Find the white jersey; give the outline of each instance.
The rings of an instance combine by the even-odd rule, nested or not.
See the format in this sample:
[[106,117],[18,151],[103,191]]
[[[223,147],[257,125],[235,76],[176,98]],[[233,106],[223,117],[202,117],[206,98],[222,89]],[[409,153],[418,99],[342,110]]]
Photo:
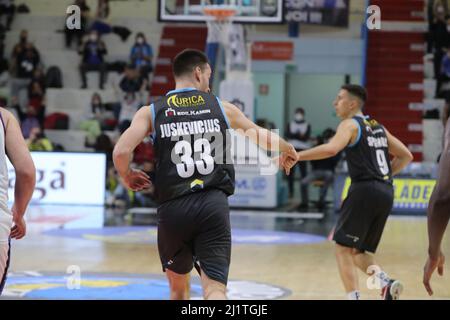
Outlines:
[[3,119],[0,114],[1,119],[0,124],[0,243],[4,243],[8,241],[12,224],[12,216],[11,212],[8,207],[8,186],[9,182],[8,177],[7,161],[5,145],[5,132],[6,128]]

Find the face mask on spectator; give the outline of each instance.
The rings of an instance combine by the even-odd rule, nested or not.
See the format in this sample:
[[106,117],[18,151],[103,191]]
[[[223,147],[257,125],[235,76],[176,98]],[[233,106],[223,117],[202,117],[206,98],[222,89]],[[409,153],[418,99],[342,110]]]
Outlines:
[[137,43],[139,44],[143,44],[144,43],[144,39],[140,37],[138,38],[137,39]]
[[294,121],[300,122],[304,120],[304,117],[302,113],[296,113],[294,119],[296,120]]

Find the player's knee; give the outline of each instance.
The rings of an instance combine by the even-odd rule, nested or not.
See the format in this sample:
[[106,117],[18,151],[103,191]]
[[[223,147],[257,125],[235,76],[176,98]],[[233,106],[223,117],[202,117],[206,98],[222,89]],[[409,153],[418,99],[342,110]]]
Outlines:
[[348,247],[340,245],[341,244],[336,244],[335,249],[335,254],[338,258],[339,257],[347,255],[352,255],[353,248]]

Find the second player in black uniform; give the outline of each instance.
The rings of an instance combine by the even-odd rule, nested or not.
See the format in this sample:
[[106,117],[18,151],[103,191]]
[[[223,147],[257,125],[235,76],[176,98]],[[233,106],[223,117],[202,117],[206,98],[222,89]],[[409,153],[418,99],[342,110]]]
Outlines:
[[[331,157],[345,149],[350,177],[352,181],[347,198],[343,202],[339,219],[336,226],[333,239],[336,243],[336,256],[340,275],[349,299],[359,299],[360,295],[356,266],[372,278],[374,287],[378,286],[381,290],[383,299],[398,299],[403,289],[401,282],[393,280],[375,263],[374,258],[370,253],[375,253],[383,232],[386,221],[393,205],[393,196],[392,176],[400,172],[412,159],[412,155],[405,145],[387,131],[381,124],[362,113],[362,109],[367,98],[366,90],[362,87],[357,85],[345,85],[340,90],[334,104],[337,115],[342,119],[335,136],[326,144],[298,153],[298,161],[317,160]],[[392,155],[394,160],[389,161]]]

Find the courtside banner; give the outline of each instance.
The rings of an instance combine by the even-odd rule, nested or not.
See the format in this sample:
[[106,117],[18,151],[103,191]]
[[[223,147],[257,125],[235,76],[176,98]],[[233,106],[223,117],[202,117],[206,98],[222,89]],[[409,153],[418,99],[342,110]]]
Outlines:
[[349,0],[284,0],[285,8],[285,22],[295,22],[309,24],[334,26],[339,27],[348,27],[349,23]]
[[[437,181],[430,179],[394,179],[394,211],[405,211],[409,212],[413,211],[420,212],[424,212],[427,208],[433,189]],[[350,178],[346,177],[340,198],[342,202],[346,198],[351,182]]]
[[[39,204],[64,204],[87,205],[103,205],[105,196],[106,154],[90,153],[48,152],[33,152],[31,153],[36,169],[36,187],[32,199],[32,203]],[[9,186],[8,196],[10,201],[14,201],[15,170],[8,160]]]

